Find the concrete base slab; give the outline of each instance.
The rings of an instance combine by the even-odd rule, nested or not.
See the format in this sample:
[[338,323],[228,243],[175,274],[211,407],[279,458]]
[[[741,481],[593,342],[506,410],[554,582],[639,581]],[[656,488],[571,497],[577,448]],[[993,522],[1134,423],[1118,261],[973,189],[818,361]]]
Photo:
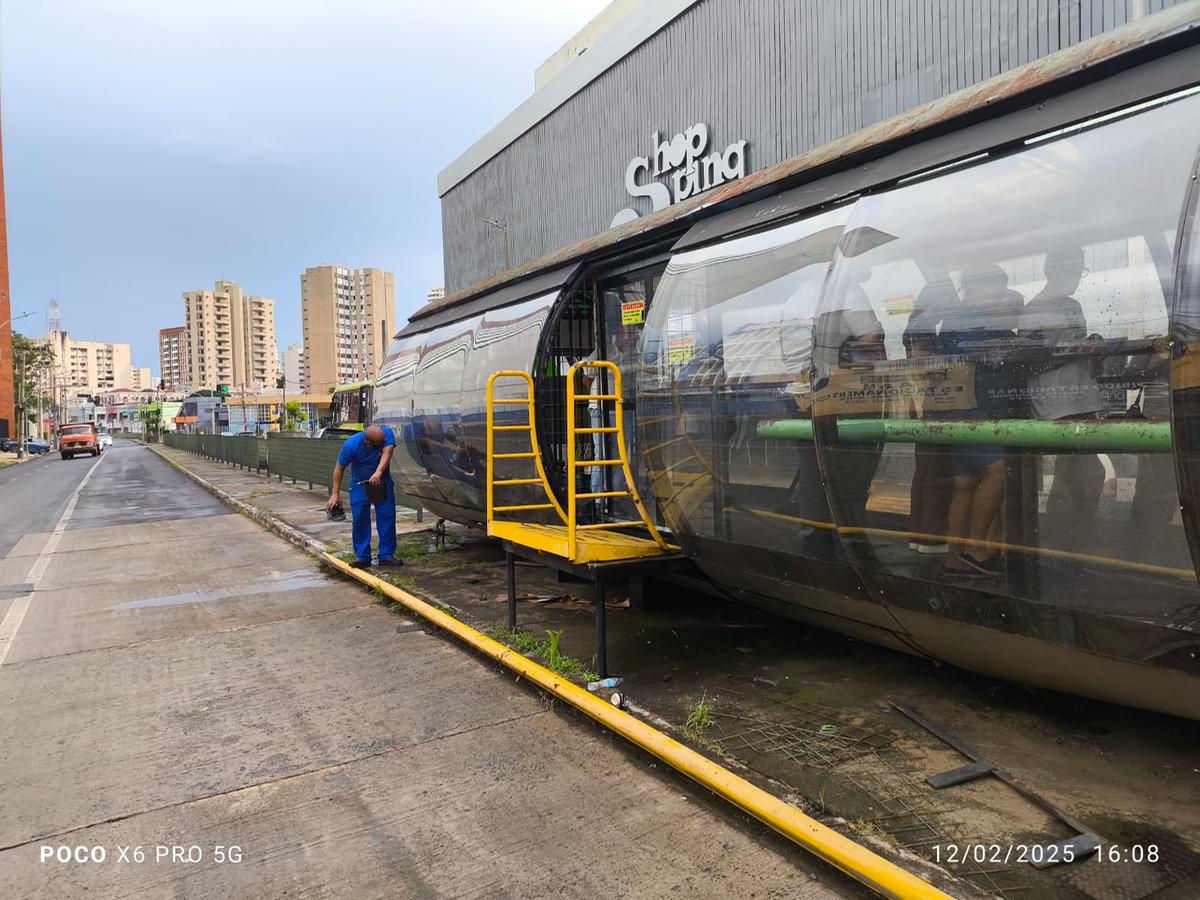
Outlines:
[[[464,666],[458,650],[419,631],[396,635],[400,619],[376,607],[347,610],[173,641],[5,664],[3,670],[0,733],[23,736],[0,747],[0,847],[15,844],[88,824],[296,774],[539,711],[538,701],[478,666]],[[362,597],[354,587],[341,588]]]
[[[761,842],[732,823],[715,820],[705,800],[689,785],[662,780],[601,735],[584,736],[580,727],[552,713],[532,710],[529,717],[463,732],[347,765],[335,766],[72,833],[51,842],[115,848],[143,846],[153,859],[156,846],[196,847],[203,861],[88,865],[38,864],[36,844],[0,853],[0,894],[7,896],[118,896],[170,894],[195,898],[258,897],[563,897],[814,898],[831,896],[831,888],[796,867],[773,839]],[[237,847],[241,862],[216,862],[216,847]],[[537,736],[538,751],[530,753],[530,734]]]

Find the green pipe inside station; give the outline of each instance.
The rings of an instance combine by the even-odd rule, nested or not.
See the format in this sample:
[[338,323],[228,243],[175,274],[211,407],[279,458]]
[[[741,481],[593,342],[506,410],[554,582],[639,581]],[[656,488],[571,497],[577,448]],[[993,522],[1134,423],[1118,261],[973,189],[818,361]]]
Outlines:
[[[950,445],[982,445],[1059,450],[1076,450],[1106,452],[1169,452],[1172,448],[1170,423],[1139,420],[1052,420],[1018,419],[962,420],[938,419],[851,419],[837,420],[838,441],[850,443],[881,442]],[[757,427],[757,437],[813,441],[813,419],[786,419],[760,422]]]

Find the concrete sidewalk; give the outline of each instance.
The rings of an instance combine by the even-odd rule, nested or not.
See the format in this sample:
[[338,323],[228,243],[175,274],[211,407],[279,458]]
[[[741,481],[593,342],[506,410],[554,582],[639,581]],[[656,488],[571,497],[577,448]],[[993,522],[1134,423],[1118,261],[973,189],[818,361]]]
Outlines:
[[[29,610],[0,675],[0,822],[0,896],[362,897],[861,897],[861,889],[576,715],[550,706],[537,694],[415,621],[386,611],[357,585],[324,573],[311,557],[224,507],[145,447],[125,445],[103,455],[49,554],[38,534],[19,541],[5,561],[18,579],[41,564]],[[324,531],[319,495],[192,458],[187,461],[257,502],[312,515],[296,523],[336,544],[344,537]],[[42,848],[104,848],[104,862],[45,862]],[[149,855],[142,861],[120,862],[120,848]]]

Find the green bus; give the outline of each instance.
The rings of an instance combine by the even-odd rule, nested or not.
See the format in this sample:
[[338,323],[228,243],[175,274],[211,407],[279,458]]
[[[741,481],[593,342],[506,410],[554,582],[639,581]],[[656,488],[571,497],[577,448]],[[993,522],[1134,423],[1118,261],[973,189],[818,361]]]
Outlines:
[[334,388],[332,399],[332,427],[339,430],[352,431],[362,431],[371,416],[374,385],[373,380],[338,385]]

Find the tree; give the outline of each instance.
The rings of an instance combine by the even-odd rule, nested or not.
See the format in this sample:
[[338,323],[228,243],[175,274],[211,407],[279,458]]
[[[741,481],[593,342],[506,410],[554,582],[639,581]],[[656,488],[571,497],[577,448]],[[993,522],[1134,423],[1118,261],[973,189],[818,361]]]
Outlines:
[[[49,370],[54,364],[53,351],[47,342],[38,341],[14,331],[12,335],[12,357],[14,380],[14,403],[20,418],[22,405],[26,424],[25,433],[27,437],[31,435],[29,426],[37,423],[37,413],[40,405],[45,410],[53,409],[53,398],[49,392]],[[36,430],[31,434],[37,436]]]
[[308,420],[308,416],[298,401],[288,401],[286,405],[286,431],[297,431],[301,430],[301,425]]
[[161,406],[158,402],[139,405],[139,417],[142,423],[143,434],[147,440],[152,441],[159,440],[162,427]]

